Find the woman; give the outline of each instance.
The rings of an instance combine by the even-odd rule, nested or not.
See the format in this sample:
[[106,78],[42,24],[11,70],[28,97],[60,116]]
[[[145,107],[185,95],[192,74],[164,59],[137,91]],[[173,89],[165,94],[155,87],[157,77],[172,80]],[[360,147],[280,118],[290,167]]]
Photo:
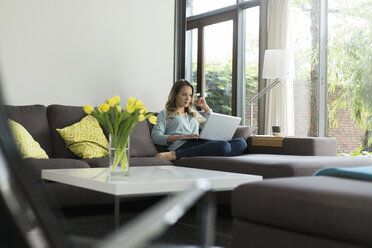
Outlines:
[[[247,145],[244,139],[239,138],[228,141],[206,140],[200,140],[196,139],[190,140],[186,140],[192,138],[198,138],[199,134],[199,125],[205,122],[205,118],[193,109],[194,103],[194,88],[187,80],[178,80],[173,86],[168,97],[165,110],[163,110],[158,114],[157,124],[153,127],[151,136],[154,143],[168,147],[169,152],[163,152],[156,155],[159,158],[172,161],[183,157],[204,156],[234,156],[241,155],[245,150]],[[195,100],[195,105],[203,109],[208,115],[211,110],[203,97]]]

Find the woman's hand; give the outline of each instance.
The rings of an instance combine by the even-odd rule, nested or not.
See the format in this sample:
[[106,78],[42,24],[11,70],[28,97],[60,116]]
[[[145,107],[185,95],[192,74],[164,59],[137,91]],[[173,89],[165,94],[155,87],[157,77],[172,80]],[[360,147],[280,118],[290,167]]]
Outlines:
[[182,137],[180,139],[194,138],[198,138],[200,136],[197,134],[188,134],[184,135],[179,135]]
[[210,110],[210,109],[206,101],[203,97],[200,97],[195,100],[195,105],[198,107],[202,108],[205,112],[209,112]]
[[171,143],[177,140],[191,138],[197,138],[200,136],[197,134],[187,134],[183,135],[171,135],[167,137],[167,143]]

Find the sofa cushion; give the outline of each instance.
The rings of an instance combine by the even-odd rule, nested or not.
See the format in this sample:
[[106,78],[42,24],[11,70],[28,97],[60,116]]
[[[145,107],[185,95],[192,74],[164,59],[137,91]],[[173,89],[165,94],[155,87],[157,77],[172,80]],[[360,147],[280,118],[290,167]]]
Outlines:
[[[164,160],[154,157],[131,157],[130,160],[130,166],[148,166],[167,165],[175,165],[169,161]],[[107,167],[108,169],[109,163],[109,158],[93,158],[89,159],[83,159],[89,166],[93,168],[102,167],[102,168]]]
[[[75,123],[80,121],[86,114],[82,107],[76,106],[52,105],[47,107],[47,111],[48,119],[51,131],[51,135],[53,143],[54,157],[73,158],[78,158],[66,147],[65,143],[56,130],[58,128],[63,128],[71,125]],[[158,152],[153,143],[150,135],[151,129],[153,125],[147,121],[138,122],[131,134],[130,146],[130,156],[138,157],[145,156],[155,156]],[[106,130],[103,129],[106,138],[108,138],[108,134]]]
[[56,129],[65,142],[67,147],[77,156],[81,158],[94,158],[105,157],[109,155],[109,144],[107,139],[104,134],[102,129],[99,124],[96,118],[90,115],[84,117],[81,121],[74,124],[66,127],[62,129]]
[[278,228],[266,225],[249,222],[239,219],[233,219],[233,242],[232,247],[237,248],[245,248],[249,247],[260,248],[287,248],[291,247],[310,248],[367,248],[366,246],[362,245],[353,244],[349,242],[345,242],[322,236],[316,236],[302,232],[290,231],[286,229]]
[[131,157],[130,160],[130,166],[150,166],[167,165],[174,165],[172,162],[155,157]]
[[60,169],[81,168],[89,168],[88,164],[82,160],[78,159],[65,159],[61,158],[43,159],[34,159],[30,158],[25,160],[26,165],[27,165],[31,166],[32,170],[35,174],[37,178],[41,178],[41,170],[46,169]]
[[23,126],[16,122],[11,120],[12,119],[8,119],[9,127],[10,129],[15,142],[23,158],[34,158],[45,159],[49,158],[45,151],[41,148],[38,142],[36,142],[26,129]]
[[9,118],[14,121],[20,124],[28,131],[35,141],[39,143],[41,147],[47,154],[50,158],[52,155],[52,142],[49,131],[49,126],[47,118],[47,109],[45,106],[41,105],[14,106],[6,105],[4,107],[6,111]]
[[232,213],[235,218],[250,222],[268,225],[274,227],[318,236],[329,237],[334,239],[358,244],[372,246],[372,192],[371,188],[372,184],[369,182],[347,179],[320,176],[318,177],[307,177],[287,178],[264,180],[260,182],[242,185],[238,187],[233,191],[232,200]]
[[47,106],[47,113],[50,130],[53,147],[53,157],[60,158],[79,158],[69,150],[66,146],[65,142],[61,137],[56,130],[58,128],[60,129],[78,122],[87,115],[84,111],[82,107],[76,106],[52,105]]
[[318,170],[322,168],[334,166],[345,167],[371,165],[372,163],[372,158],[364,157],[351,157],[329,156],[302,156],[288,155],[266,154],[244,154],[244,155],[233,157],[219,157],[215,156],[209,157],[197,157],[183,158],[174,162],[176,165],[195,168],[207,169],[231,172],[250,174],[261,175],[265,178],[289,177],[300,176],[310,176]]
[[98,167],[106,168],[104,167],[108,168],[109,166],[109,159],[108,157],[106,158],[92,158],[82,159],[87,163],[88,163],[91,168],[100,168]]
[[149,126],[152,125],[147,121],[149,120],[143,120],[145,121],[138,122],[135,127],[130,136],[130,156],[133,157],[154,157],[158,152],[151,138],[150,134],[150,130]]

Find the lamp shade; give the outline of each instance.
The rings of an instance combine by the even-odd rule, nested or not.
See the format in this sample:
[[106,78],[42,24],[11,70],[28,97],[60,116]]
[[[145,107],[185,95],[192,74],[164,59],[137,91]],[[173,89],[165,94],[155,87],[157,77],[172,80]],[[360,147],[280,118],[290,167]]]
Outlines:
[[263,69],[263,73],[262,77],[268,79],[285,79],[294,78],[294,56],[292,50],[273,49],[271,50],[266,50],[265,52]]

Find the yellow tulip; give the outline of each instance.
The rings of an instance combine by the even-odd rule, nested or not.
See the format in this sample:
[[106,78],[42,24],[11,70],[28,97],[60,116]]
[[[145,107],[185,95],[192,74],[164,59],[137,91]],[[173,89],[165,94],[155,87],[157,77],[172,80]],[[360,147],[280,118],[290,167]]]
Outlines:
[[136,100],[135,105],[136,109],[139,109],[143,107],[143,103],[139,100]]
[[83,109],[87,114],[91,114],[94,110],[95,109],[91,106],[93,105],[88,105],[83,108]]
[[155,116],[151,116],[150,115],[149,120],[150,123],[155,125],[157,122],[157,117]]
[[118,105],[117,104],[116,109],[119,113],[121,113],[121,109],[120,105]]
[[141,121],[145,120],[145,116],[141,114],[138,116],[138,120]]
[[135,106],[131,105],[133,104],[128,103],[126,106],[125,110],[129,113],[131,114],[132,113],[135,111]]
[[141,114],[146,114],[148,111],[146,107],[142,106],[142,107],[139,112]]
[[129,99],[128,103],[132,105],[134,105],[136,100],[135,98],[131,97],[129,97]]
[[118,96],[114,96],[116,97],[113,97],[108,100],[108,104],[112,107],[120,103],[120,97]]
[[106,103],[103,103],[103,105],[102,103],[100,107],[103,112],[107,112],[110,108],[110,105]]

